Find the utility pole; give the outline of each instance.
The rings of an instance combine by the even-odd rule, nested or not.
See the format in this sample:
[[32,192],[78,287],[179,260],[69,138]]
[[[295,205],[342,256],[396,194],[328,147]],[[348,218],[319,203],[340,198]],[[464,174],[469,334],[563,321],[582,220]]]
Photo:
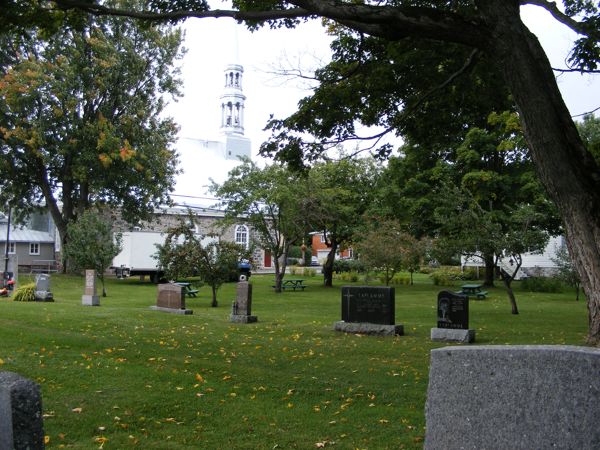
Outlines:
[[11,210],[10,205],[8,208],[7,223],[5,253],[5,257],[4,274],[3,276],[5,284],[7,280],[8,267],[9,259],[9,247],[10,237],[11,215]]

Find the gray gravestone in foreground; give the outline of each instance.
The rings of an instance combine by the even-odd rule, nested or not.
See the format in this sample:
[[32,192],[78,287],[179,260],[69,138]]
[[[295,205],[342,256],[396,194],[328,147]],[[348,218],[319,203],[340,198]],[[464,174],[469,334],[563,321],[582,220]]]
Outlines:
[[156,306],[151,306],[150,308],[155,310],[177,314],[187,315],[193,313],[193,311],[185,308],[185,295],[182,286],[172,283],[167,283],[165,284],[159,284],[158,289],[157,302]]
[[425,450],[482,449],[511,449],[515,450],[550,449],[597,450],[600,446],[600,349],[570,346],[471,346],[441,348],[432,350],[426,410]]
[[53,295],[50,289],[50,274],[38,274],[36,277],[36,285],[34,294],[36,301],[49,301],[49,302],[53,301]]
[[395,291],[393,287],[343,286],[341,291],[342,295],[341,309],[342,321],[334,322],[334,330],[343,332],[376,335],[403,335],[403,325],[395,325]]
[[89,306],[99,306],[100,304],[96,289],[96,270],[85,270],[85,285],[84,294],[82,297],[82,305]]
[[0,450],[20,450],[24,449],[35,450],[44,448],[44,437],[40,385],[15,373],[9,372],[0,372]]
[[232,306],[232,312],[230,318],[230,322],[237,323],[252,323],[257,322],[257,317],[251,315],[252,291],[252,285],[245,281],[241,281],[237,283],[236,299]]
[[431,328],[431,340],[436,341],[468,343],[475,341],[475,330],[469,329],[469,300],[467,296],[453,293],[448,291],[442,291],[438,293],[437,306],[437,328]]

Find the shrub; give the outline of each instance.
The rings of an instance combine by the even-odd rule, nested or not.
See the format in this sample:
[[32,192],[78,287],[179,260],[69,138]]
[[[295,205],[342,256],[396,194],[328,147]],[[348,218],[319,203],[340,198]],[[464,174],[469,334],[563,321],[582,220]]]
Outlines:
[[12,297],[14,301],[22,301],[26,302],[31,301],[35,301],[35,287],[36,287],[35,283],[29,283],[24,285],[17,288],[14,293]]
[[351,282],[357,282],[359,279],[359,274],[356,272],[342,272],[344,273],[335,274],[335,278],[342,281]]
[[[392,278],[389,283],[391,285],[410,285],[410,277],[408,276],[397,273]],[[381,284],[385,284],[385,275],[381,274],[378,274],[377,277],[378,279]]]
[[316,271],[317,270],[306,267],[298,266],[289,266],[289,271],[291,275],[300,276],[313,277],[316,275]]
[[346,272],[354,272],[363,273],[367,270],[364,265],[361,261],[353,259],[335,259],[333,266],[333,271],[338,274]]
[[452,285],[456,281],[463,281],[469,279],[475,279],[473,278],[468,278],[470,275],[466,272],[461,271],[461,267],[449,266],[443,266],[431,273],[430,276],[433,280],[433,284],[437,286],[441,285],[442,286]]
[[558,293],[562,291],[562,285],[561,281],[557,278],[551,277],[529,277],[521,280],[521,289],[526,291],[533,292]]

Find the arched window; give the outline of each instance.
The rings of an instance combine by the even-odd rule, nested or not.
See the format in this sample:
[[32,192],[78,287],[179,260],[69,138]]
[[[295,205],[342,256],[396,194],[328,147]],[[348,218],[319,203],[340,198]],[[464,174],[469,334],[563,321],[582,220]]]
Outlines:
[[235,243],[241,246],[246,249],[248,248],[249,244],[249,231],[247,226],[245,225],[237,225],[235,228]]

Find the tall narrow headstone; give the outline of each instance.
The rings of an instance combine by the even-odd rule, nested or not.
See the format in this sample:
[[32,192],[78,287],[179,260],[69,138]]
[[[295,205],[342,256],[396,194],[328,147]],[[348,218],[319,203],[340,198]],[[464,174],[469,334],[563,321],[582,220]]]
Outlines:
[[85,285],[84,294],[82,297],[82,305],[89,306],[99,306],[100,304],[96,289],[97,289],[96,280],[96,270],[86,270],[85,275]]
[[44,449],[44,439],[41,392],[38,384],[15,373],[9,372],[0,372],[0,450],[27,449],[33,450]]
[[241,281],[237,283],[236,299],[233,303],[232,308],[232,312],[230,318],[230,322],[237,323],[252,323],[257,322],[257,317],[251,315],[252,293],[252,285],[246,281]]
[[186,309],[185,302],[185,294],[181,285],[178,285],[174,283],[167,283],[163,284],[159,284],[158,289],[157,302],[156,306],[151,306],[150,308],[155,310],[177,314],[187,315],[193,313],[193,310]]

